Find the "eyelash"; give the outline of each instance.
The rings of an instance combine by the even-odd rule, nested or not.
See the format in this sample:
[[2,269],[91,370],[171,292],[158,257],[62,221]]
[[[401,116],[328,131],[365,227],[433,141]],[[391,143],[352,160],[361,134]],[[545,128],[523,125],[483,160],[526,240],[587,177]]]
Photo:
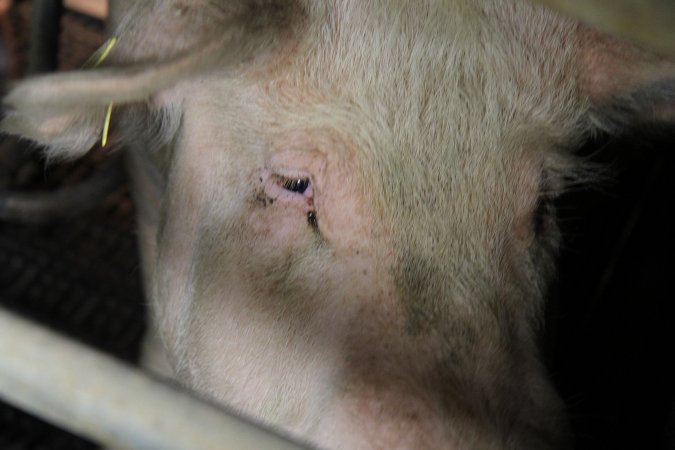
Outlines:
[[283,178],[282,181],[281,186],[288,191],[300,194],[304,194],[308,187],[309,187],[310,181],[308,178]]

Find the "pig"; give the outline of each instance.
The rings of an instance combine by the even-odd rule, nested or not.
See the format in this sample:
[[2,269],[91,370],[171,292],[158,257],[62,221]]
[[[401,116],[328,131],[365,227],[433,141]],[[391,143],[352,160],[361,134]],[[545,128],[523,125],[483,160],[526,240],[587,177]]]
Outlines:
[[152,316],[176,379],[197,393],[318,448],[389,449],[557,449],[571,446],[564,408],[541,362],[539,345],[547,287],[554,276],[560,238],[552,201],[574,183],[594,182],[594,169],[574,154],[575,147],[597,130],[616,132],[627,123],[656,112],[653,106],[675,96],[675,67],[670,62],[544,8],[522,0],[422,0],[418,1],[302,0],[152,0],[134,3],[115,29],[116,44],[98,69],[26,79],[7,95],[2,130],[42,143],[52,159],[77,158],[100,140],[110,104],[112,147],[126,147],[138,211],[139,235],[146,290],[152,305]]

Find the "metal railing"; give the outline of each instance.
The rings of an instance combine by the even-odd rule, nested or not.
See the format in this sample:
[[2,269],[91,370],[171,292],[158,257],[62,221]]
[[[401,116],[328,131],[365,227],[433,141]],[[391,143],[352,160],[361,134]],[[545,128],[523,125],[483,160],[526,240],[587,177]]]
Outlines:
[[0,398],[57,425],[111,447],[144,450],[226,450],[263,449],[295,450],[306,448],[301,445],[203,401],[174,385],[154,378],[136,369],[15,315],[0,309]]

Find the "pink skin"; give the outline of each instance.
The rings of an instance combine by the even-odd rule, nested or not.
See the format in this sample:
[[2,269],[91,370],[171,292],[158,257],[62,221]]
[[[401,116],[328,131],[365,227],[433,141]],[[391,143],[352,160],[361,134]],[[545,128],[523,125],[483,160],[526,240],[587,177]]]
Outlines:
[[[257,149],[238,150],[208,113],[198,117],[186,114],[185,130],[177,156],[181,161],[172,177],[173,203],[163,231],[167,234],[158,268],[160,286],[176,287],[159,291],[163,301],[165,338],[169,342],[180,377],[187,384],[215,400],[268,423],[303,436],[330,433],[322,419],[340,416],[339,422],[350,422],[355,413],[339,412],[352,407],[344,403],[347,375],[357,343],[378,342],[383,332],[390,335],[393,323],[402,324],[398,303],[389,290],[392,284],[384,256],[374,248],[372,219],[374,210],[361,188],[362,173],[354,166],[354,151],[327,130],[276,133]],[[285,179],[308,178],[310,183],[302,194],[282,187]],[[374,322],[369,298],[386,311],[388,327]],[[310,211],[316,214],[317,227],[307,222]],[[234,148],[223,153],[224,142]],[[252,170],[246,174],[239,168],[249,166]]]

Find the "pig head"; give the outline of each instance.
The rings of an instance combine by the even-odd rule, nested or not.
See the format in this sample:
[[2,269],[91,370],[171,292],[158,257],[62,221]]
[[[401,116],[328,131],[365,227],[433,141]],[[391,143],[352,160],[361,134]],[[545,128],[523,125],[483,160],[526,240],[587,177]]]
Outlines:
[[596,129],[612,130],[647,113],[654,100],[674,96],[673,65],[528,2],[479,0],[417,1],[155,1],[137,2],[115,32],[118,42],[100,69],[25,80],[8,95],[3,130],[45,143],[50,158],[71,158],[83,154],[100,138],[107,106],[112,102],[112,139],[128,147],[138,205],[144,273],[156,323],[178,380],[205,396],[320,447],[369,449],[562,448],[568,444],[563,409],[540,364],[537,346],[546,289],[554,272],[559,236],[551,201],[571,184],[593,180],[592,170],[572,154],[576,145]]

